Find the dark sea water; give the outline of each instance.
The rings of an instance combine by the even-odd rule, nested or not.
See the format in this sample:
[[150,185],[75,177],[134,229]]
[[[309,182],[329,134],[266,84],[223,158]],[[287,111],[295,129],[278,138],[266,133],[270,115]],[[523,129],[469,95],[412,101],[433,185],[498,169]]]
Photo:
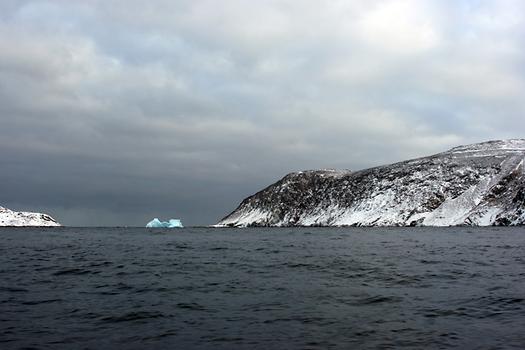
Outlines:
[[158,230],[119,228],[79,228],[22,229],[4,228],[0,230],[0,349],[164,349],[379,349],[402,348],[425,349],[451,348],[470,349],[525,349],[525,228],[389,228],[205,229]]

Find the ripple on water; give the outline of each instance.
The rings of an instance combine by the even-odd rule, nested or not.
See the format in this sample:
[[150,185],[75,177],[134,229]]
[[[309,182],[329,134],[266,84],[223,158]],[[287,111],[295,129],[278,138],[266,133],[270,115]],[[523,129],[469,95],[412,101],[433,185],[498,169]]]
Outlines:
[[76,268],[72,268],[68,269],[65,269],[57,271],[52,274],[53,276],[72,275],[83,275],[93,273],[91,272],[93,271],[84,269]]
[[61,302],[63,300],[61,299],[47,299],[45,300],[38,300],[22,301],[21,304],[24,305],[31,305],[29,306],[44,304]]
[[128,322],[133,321],[153,319],[160,318],[164,318],[169,317],[164,314],[159,312],[145,311],[134,311],[128,312],[118,315],[104,316],[99,319],[104,322],[113,323]]

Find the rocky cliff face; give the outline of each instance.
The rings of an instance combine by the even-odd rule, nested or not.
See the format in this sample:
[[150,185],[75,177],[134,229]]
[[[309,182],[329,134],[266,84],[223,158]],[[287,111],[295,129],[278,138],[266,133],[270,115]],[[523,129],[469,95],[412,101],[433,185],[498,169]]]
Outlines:
[[17,212],[10,210],[6,208],[0,207],[0,226],[61,226],[57,221],[50,216],[46,214],[27,212]]
[[354,172],[325,170],[296,172],[286,175],[283,179],[242,201],[238,208],[219,222],[218,226],[385,226],[514,225],[525,225],[525,140],[492,141],[454,148],[449,151],[426,157]]

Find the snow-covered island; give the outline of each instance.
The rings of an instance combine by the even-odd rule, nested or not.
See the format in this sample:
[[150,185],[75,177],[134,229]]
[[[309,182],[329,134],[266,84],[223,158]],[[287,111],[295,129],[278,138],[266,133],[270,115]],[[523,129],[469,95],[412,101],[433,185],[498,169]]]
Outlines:
[[426,157],[354,172],[327,170],[302,171],[289,174],[277,182],[242,201],[238,208],[219,222],[216,227],[275,226],[441,226],[464,225],[484,226],[493,225],[525,225],[525,139],[513,139],[487,142],[453,148],[449,151]]
[[0,206],[0,226],[62,226],[57,221],[50,216],[46,214],[30,212],[17,212]]

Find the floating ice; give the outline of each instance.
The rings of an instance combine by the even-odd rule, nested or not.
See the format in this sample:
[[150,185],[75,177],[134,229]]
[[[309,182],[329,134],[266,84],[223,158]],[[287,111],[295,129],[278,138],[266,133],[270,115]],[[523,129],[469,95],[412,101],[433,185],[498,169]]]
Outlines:
[[154,219],[147,223],[146,227],[149,228],[184,228],[180,219],[171,219],[168,221],[161,221],[157,218],[154,218]]

